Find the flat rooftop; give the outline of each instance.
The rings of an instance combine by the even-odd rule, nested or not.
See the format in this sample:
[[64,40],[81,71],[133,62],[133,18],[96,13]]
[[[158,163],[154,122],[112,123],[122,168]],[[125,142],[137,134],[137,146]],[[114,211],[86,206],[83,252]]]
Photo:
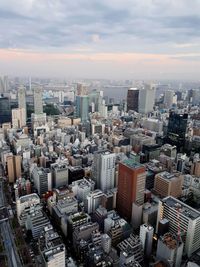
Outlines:
[[122,164],[123,164],[130,168],[135,169],[140,168],[145,166],[141,164],[133,161],[132,159],[127,159],[123,161],[122,160]]
[[170,196],[165,198],[162,201],[164,204],[170,207],[175,209],[180,208],[180,214],[182,214],[192,220],[198,219],[196,218],[200,217],[200,212],[192,208],[186,204],[181,201],[180,201],[173,197]]

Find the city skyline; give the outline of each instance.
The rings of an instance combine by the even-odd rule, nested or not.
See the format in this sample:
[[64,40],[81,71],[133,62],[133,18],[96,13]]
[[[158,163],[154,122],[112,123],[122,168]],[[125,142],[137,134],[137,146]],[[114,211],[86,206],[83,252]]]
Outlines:
[[199,35],[198,26],[200,18],[198,12],[200,5],[200,1],[174,1],[168,0],[160,1],[122,0],[112,1],[81,1],[77,0],[72,2],[60,1],[30,1],[20,0],[16,6],[13,0],[0,2],[1,35],[0,40],[0,73],[4,74],[24,76],[24,75],[41,77],[45,76],[77,78],[144,79],[198,79],[198,70],[200,66]]

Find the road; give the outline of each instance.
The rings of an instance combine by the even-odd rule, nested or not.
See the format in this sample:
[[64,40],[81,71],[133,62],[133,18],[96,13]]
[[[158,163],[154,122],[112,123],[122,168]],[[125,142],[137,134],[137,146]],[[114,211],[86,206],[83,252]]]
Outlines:
[[[17,250],[14,239],[11,227],[9,221],[4,221],[0,223],[0,231],[1,235],[4,245],[7,257],[9,267],[22,267],[22,266]],[[5,196],[3,188],[4,184],[4,182],[1,178],[0,185],[0,207],[6,205]]]

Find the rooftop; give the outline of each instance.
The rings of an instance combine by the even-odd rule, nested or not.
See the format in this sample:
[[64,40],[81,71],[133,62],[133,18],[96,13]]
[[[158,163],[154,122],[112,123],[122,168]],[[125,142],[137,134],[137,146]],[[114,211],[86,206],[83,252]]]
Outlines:
[[162,200],[163,204],[175,209],[179,208],[180,213],[189,218],[192,220],[194,220],[200,217],[200,212],[192,208],[181,201],[180,201],[175,198],[171,196],[170,196],[168,197],[167,197]]
[[134,169],[140,168],[145,166],[142,165],[142,164],[135,162],[131,159],[127,159],[122,162],[122,163],[128,167]]

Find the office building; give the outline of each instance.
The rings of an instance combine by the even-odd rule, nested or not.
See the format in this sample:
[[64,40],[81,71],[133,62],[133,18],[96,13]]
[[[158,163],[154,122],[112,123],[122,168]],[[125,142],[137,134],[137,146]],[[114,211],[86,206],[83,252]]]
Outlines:
[[144,193],[145,187],[146,171],[144,166],[138,163],[134,163],[133,160],[129,159],[119,163],[118,180],[117,206],[117,209],[119,213],[122,217],[126,218],[129,220],[131,219],[132,211],[132,205],[134,201],[140,205],[144,204]]
[[89,97],[86,95],[79,95],[77,96],[76,97],[76,116],[80,118],[81,118],[82,123],[83,122],[87,122],[89,117]]
[[42,88],[38,87],[35,87],[34,90],[34,113],[38,115],[39,114],[43,114],[43,107],[42,92]]
[[35,205],[30,208],[29,212],[26,211],[26,210],[23,212],[27,213],[25,225],[27,231],[31,231],[33,238],[34,239],[38,239],[41,233],[42,229],[50,223],[48,217],[47,219],[47,215],[43,212],[42,207],[43,206]]
[[200,212],[194,209],[182,202],[173,197],[169,196],[159,201],[158,213],[157,222],[157,226],[156,230],[158,233],[158,225],[160,220],[164,219],[168,219],[169,223],[169,232],[176,235],[180,235],[184,243],[184,252],[189,258],[192,253],[198,250],[200,246]]
[[16,109],[12,109],[12,127],[17,129],[20,128],[21,128],[26,125],[26,118],[25,109],[23,108],[20,108]]
[[84,178],[73,182],[72,183],[70,186],[74,194],[79,202],[83,202],[84,204],[86,203],[86,199],[90,192],[93,191],[94,191],[95,184],[93,180]]
[[128,88],[127,97],[127,113],[130,110],[138,112],[139,96],[139,89],[135,88],[130,88],[129,90]]
[[160,237],[158,240],[157,250],[156,254],[156,258],[163,261],[167,264],[168,263],[171,265],[169,266],[179,267],[181,266],[183,251],[184,244],[183,243],[177,236],[170,233],[166,233],[165,235]]
[[97,189],[93,191],[88,194],[86,198],[86,203],[85,207],[88,214],[90,214],[94,212],[99,206],[100,205],[102,204],[104,194],[101,190]]
[[35,187],[36,188],[39,195],[41,195],[47,193],[47,192],[52,190],[52,175],[50,169],[48,169],[41,167],[35,167],[32,172],[32,175]]
[[180,197],[182,194],[183,176],[182,177],[181,173],[169,173],[165,171],[155,175],[154,186],[154,191],[159,195],[162,197],[172,196],[176,198]]
[[152,226],[145,224],[144,224],[140,226],[140,240],[142,244],[142,246],[144,253],[145,257],[148,258],[150,257],[152,250],[152,246],[154,230]]
[[10,102],[9,98],[5,97],[1,97],[0,95],[0,124],[6,123],[7,122],[11,122],[11,111]]
[[20,225],[24,225],[25,224],[25,220],[22,219],[25,219],[21,216],[24,211],[27,210],[29,211],[31,207],[35,206],[40,204],[40,200],[39,196],[35,193],[31,194],[29,194],[16,199],[16,209],[18,221]]
[[147,114],[148,113],[153,111],[155,99],[155,87],[153,86],[146,85],[145,88],[140,90],[139,93],[139,113]]
[[57,188],[68,185],[68,169],[67,165],[63,163],[64,164],[60,163],[56,163],[51,165],[52,174],[53,184],[53,188]]
[[177,147],[178,152],[182,151],[183,147],[184,147],[185,141],[186,132],[187,128],[188,114],[179,114],[174,112],[170,112],[169,118],[167,131],[167,135],[166,142],[172,145]]
[[110,189],[114,188],[115,184],[115,157],[116,159],[115,153],[112,153],[108,151],[98,151],[94,153],[93,172],[93,177],[97,188],[99,188],[104,192],[105,192]]
[[38,243],[40,255],[42,256],[44,266],[47,267],[64,267],[65,265],[65,261],[66,257],[65,252],[65,245],[63,244],[61,239],[57,232],[54,231],[52,226],[50,224],[46,226],[45,226],[39,238]]
[[166,90],[168,91],[165,91],[164,96],[164,103],[165,107],[169,109],[170,108],[171,108],[173,103],[174,91],[170,90]]
[[76,227],[73,233],[73,245],[76,250],[77,248],[77,246],[81,240],[85,240],[86,241],[90,240],[92,232],[99,230],[99,226],[97,222],[89,222],[77,227]]
[[104,251],[104,252],[108,254],[110,252],[111,248],[111,237],[110,239],[109,235],[105,234],[102,234],[101,237],[101,245]]
[[77,86],[76,95],[80,96],[79,95],[81,96],[84,95],[87,95],[88,92],[87,85],[81,83],[77,83]]
[[117,247],[120,252],[120,266],[128,266],[125,264],[129,264],[132,261],[134,260],[140,263],[144,262],[143,261],[143,251],[141,242],[138,236],[131,234],[128,238],[118,244]]
[[14,183],[16,179],[20,178],[21,176],[21,156],[19,155],[14,155],[16,156],[11,155],[7,157],[7,170],[9,183]]
[[24,86],[20,86],[18,89],[18,108],[26,110],[25,111],[25,122],[26,120],[27,115],[26,102],[26,93],[25,88]]

